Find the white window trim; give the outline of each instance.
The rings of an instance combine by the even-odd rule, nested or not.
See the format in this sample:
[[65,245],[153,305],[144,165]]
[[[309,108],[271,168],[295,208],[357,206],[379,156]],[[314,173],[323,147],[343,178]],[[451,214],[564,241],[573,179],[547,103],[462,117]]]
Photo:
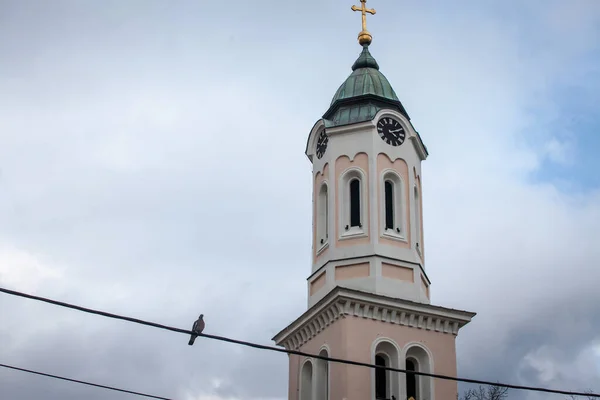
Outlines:
[[[408,241],[406,233],[406,218],[405,183],[402,177],[394,169],[385,169],[382,173],[380,179],[381,190],[380,193],[380,207],[381,211],[380,224],[380,232],[381,236],[387,238],[404,242]],[[393,194],[394,204],[394,226],[401,228],[399,233],[395,230],[386,230],[386,210],[385,187],[385,183],[388,179],[392,181],[394,190]]]
[[[340,233],[339,240],[352,239],[363,237],[367,237],[368,215],[367,201],[368,199],[368,188],[366,184],[366,174],[359,167],[351,167],[344,171],[340,178],[338,192],[340,197],[339,211],[340,215],[338,228]],[[362,227],[350,227],[350,193],[349,183],[354,178],[358,178],[360,182],[360,201],[361,223]],[[349,226],[347,231],[345,226]]]
[[420,192],[416,183],[414,186],[412,195],[414,204],[414,212],[413,212],[415,219],[415,247],[419,255],[422,256],[422,246],[421,239],[422,235],[421,228],[422,228],[421,221]]
[[[400,348],[396,342],[392,339],[387,337],[381,336],[372,343],[371,348],[371,363],[375,365],[375,356],[378,354],[384,354],[387,356],[391,367],[400,367],[400,355],[401,353]],[[400,378],[396,376],[396,384],[394,384],[391,374],[386,374],[388,382],[388,386],[389,393],[397,393],[398,398],[402,393],[401,389],[402,387],[402,383]],[[371,368],[371,400],[375,400],[376,380],[375,368]],[[380,343],[386,343],[392,346],[396,354],[394,357],[384,349],[378,350],[378,348]],[[386,372],[390,372],[388,369]]]
[[[316,241],[317,255],[323,252],[329,245],[329,230],[331,218],[331,212],[329,203],[330,192],[328,183],[325,179],[320,185],[318,191],[317,196],[316,213],[317,211],[316,220]],[[321,197],[324,186],[327,190],[325,201],[325,205],[327,212],[323,221],[322,211],[323,203]]]
[[317,256],[319,255],[326,250],[329,246],[329,242],[327,241],[322,244],[320,244],[320,239],[317,244],[319,246],[316,254]]
[[[389,398],[391,393],[393,392],[392,382],[390,370],[385,370],[386,382],[386,398]],[[385,356],[386,362],[385,368],[386,367],[391,367],[392,363],[392,359],[391,357],[387,352],[383,351],[380,351],[376,352],[375,356],[380,355]]]
[[[420,372],[424,372],[432,374],[436,374],[435,363],[431,351],[421,343],[412,341],[413,342],[406,343],[402,350],[401,357],[404,361],[404,367],[406,367],[405,360],[411,358],[417,361],[416,369]],[[417,396],[423,396],[428,393],[429,395],[428,400],[435,400],[435,390],[434,379],[426,377],[422,375],[417,375],[418,385],[417,392]],[[418,355],[409,354],[409,351],[413,348],[419,348],[425,352],[425,359],[423,359]],[[404,395],[406,395],[406,387],[404,387]]]
[[[314,381],[315,375],[315,366],[311,358],[309,358],[304,360],[301,365],[299,372],[299,381],[298,379],[299,387],[298,385],[299,391],[299,399],[304,400],[306,394],[310,400],[314,399],[315,389]],[[308,388],[305,387],[303,378],[305,365],[310,363],[311,370],[310,383],[310,387]]]
[[[331,391],[330,380],[331,369],[330,366],[329,361],[319,360],[318,359],[317,363],[317,370],[318,370],[318,363],[323,362],[325,366],[327,374],[325,377],[321,375],[318,376],[318,380],[314,381],[318,383],[316,383],[315,388],[316,394],[316,398],[320,400],[329,400]],[[327,395],[325,399],[320,399],[320,393],[318,393],[319,385],[324,384],[326,387],[326,391]],[[328,345],[323,345],[317,354],[321,355],[322,352],[326,352],[325,357],[330,357],[330,351]],[[319,373],[320,371],[314,371]],[[326,380],[322,381],[323,378]]]
[[[415,398],[418,399],[422,396],[420,396],[423,391],[421,386],[422,384],[422,379],[420,379],[421,375],[413,375],[415,376],[416,386],[415,385],[416,393]],[[416,357],[412,356],[409,356],[405,357],[405,364],[404,369],[407,369],[406,365],[406,361],[410,359],[413,363],[415,366],[415,372],[422,372],[421,369],[419,361]],[[407,392],[406,378],[406,373],[405,375],[404,384],[405,388],[404,388],[406,392]],[[408,393],[405,394],[408,398]]]

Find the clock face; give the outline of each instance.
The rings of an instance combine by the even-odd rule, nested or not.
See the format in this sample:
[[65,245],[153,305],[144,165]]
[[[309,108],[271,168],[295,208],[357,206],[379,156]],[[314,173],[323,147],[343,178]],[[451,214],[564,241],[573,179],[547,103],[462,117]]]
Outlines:
[[322,131],[319,136],[317,141],[316,150],[316,154],[319,160],[320,159],[321,159],[325,153],[327,148],[328,141],[328,137],[325,133],[325,131]]
[[383,117],[377,124],[377,130],[380,136],[384,141],[393,146],[397,146],[401,145],[404,141],[406,136],[406,132],[400,122],[393,118],[389,117]]

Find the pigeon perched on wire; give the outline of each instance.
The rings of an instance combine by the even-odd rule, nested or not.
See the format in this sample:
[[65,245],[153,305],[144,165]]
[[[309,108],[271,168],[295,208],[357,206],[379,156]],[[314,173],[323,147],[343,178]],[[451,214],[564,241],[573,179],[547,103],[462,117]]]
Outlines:
[[202,333],[205,327],[205,323],[203,319],[203,314],[200,314],[199,318],[193,323],[192,332],[195,334],[192,334],[188,343],[189,346],[193,345],[196,338],[197,338],[198,334]]

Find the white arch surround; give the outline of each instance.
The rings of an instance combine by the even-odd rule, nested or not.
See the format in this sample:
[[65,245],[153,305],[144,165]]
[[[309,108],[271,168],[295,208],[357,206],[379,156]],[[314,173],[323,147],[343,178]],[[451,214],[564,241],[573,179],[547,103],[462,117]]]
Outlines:
[[[407,223],[406,212],[407,208],[406,199],[406,184],[401,175],[395,170],[391,168],[385,168],[379,177],[381,189],[379,195],[380,200],[379,204],[380,210],[380,235],[393,239],[407,241]],[[394,228],[399,227],[401,231],[391,230],[386,230],[386,215],[385,182],[389,179],[393,184],[394,218]]]
[[317,205],[316,228],[316,244],[317,254],[320,254],[327,246],[329,242],[329,231],[331,216],[329,201],[330,194],[328,181],[324,180],[320,185],[317,195]]
[[[329,400],[330,396],[330,373],[329,362],[325,360],[316,359],[315,378],[314,380],[315,384],[315,399],[322,400]],[[330,351],[329,346],[325,345],[319,349],[318,355],[330,357]]]
[[[415,367],[416,371],[434,373],[434,360],[431,351],[424,345],[422,343],[413,341],[408,343],[403,347],[401,355],[402,364],[402,368],[406,369],[406,359],[411,358],[415,363]],[[417,400],[435,400],[434,385],[434,381],[431,377],[416,375],[417,383]],[[406,384],[403,382],[403,396],[406,396]]]
[[315,397],[313,395],[314,389],[313,380],[314,370],[313,366],[312,359],[306,359],[302,364],[300,369],[299,380],[299,384],[300,393],[299,400],[311,400]]
[[[393,339],[385,337],[380,337],[371,344],[371,364],[376,364],[376,355],[382,355],[387,359],[386,366],[389,366],[393,368],[400,368],[400,356],[401,352],[399,346]],[[398,377],[398,374],[390,373],[390,371],[386,371],[387,390],[386,397],[390,399],[392,395],[399,399],[401,398],[401,383]],[[371,399],[376,400],[376,370],[371,367]]]
[[[340,176],[338,184],[339,202],[339,225],[338,227],[340,234],[339,240],[366,236],[367,229],[369,218],[369,214],[367,205],[369,194],[369,189],[367,185],[367,176],[364,170],[358,167],[354,166],[346,169]],[[356,178],[360,181],[360,209],[361,227],[350,227],[350,181]],[[348,231],[344,228],[348,226]]]
[[420,194],[419,189],[415,183],[413,190],[413,199],[414,205],[413,205],[415,225],[415,247],[420,254],[422,254],[422,250],[423,244],[421,243],[422,239],[421,211],[420,202]]

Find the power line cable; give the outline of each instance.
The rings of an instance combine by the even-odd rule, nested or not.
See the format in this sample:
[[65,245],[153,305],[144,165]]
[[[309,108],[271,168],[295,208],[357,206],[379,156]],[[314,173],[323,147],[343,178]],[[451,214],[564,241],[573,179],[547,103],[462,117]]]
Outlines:
[[295,350],[289,350],[272,346],[268,346],[221,336],[203,333],[197,334],[191,331],[134,318],[101,311],[87,308],[63,302],[7,289],[0,287],[0,292],[43,302],[84,312],[122,320],[189,335],[193,334],[215,340],[227,342],[255,348],[319,359],[326,361],[386,370],[403,373],[407,373],[441,379],[469,383],[502,387],[513,389],[577,396],[583,396],[600,398],[600,394],[587,393],[527,386],[501,383],[465,378],[461,378],[444,375],[415,371],[409,371],[397,368],[380,366],[372,364],[350,360],[336,358],[307,353]]
[[174,400],[169,398],[138,392],[105,385],[98,384],[86,381],[83,381],[56,375],[41,372],[27,369],[4,364],[0,363],[0,367],[2,367],[15,370],[29,373],[72,382],[101,388],[135,395],[150,398],[164,400]]

